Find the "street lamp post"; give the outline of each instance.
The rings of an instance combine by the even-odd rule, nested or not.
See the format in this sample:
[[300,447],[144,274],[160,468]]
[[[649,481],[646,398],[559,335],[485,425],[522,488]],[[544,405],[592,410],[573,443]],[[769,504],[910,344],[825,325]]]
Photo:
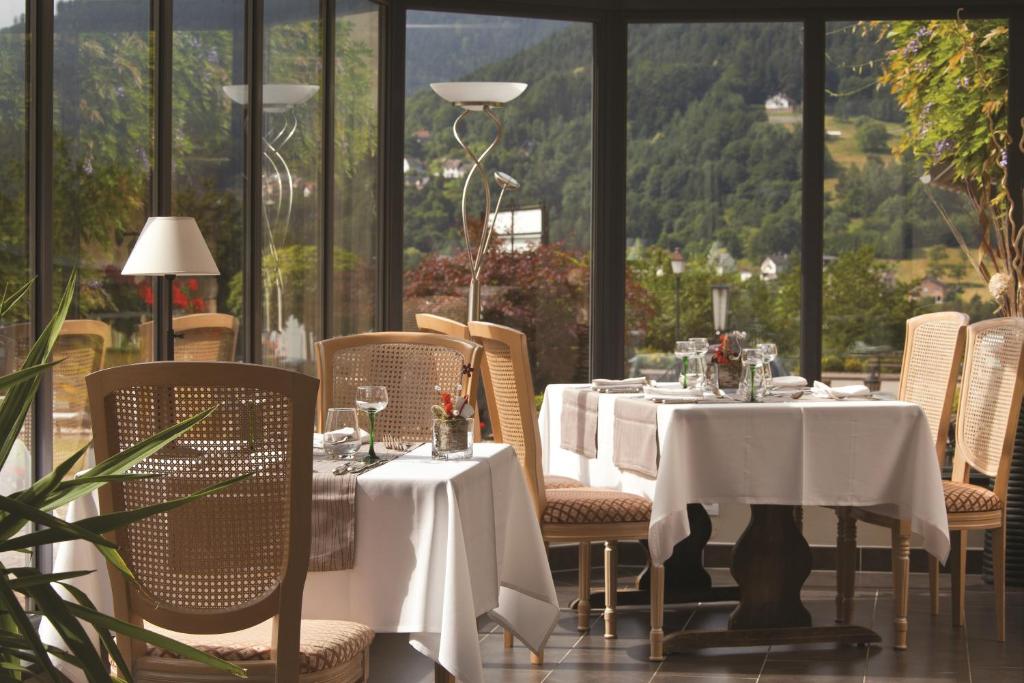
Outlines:
[[670,257],[670,263],[675,281],[675,340],[680,340],[680,298],[681,276],[685,268],[685,262],[679,247],[676,247]]

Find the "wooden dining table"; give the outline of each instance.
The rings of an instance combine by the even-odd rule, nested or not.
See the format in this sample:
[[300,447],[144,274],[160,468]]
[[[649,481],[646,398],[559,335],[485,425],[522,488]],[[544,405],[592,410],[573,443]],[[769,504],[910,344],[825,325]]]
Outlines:
[[[810,549],[800,524],[802,506],[861,507],[907,521],[928,552],[944,561],[950,548],[940,471],[925,415],[917,405],[893,400],[778,397],[755,403],[710,397],[696,402],[655,404],[639,394],[601,393],[596,405],[596,428],[590,427],[597,449],[574,448],[573,438],[563,439],[563,402],[577,400],[579,385],[548,385],[540,414],[545,474],[572,477],[590,486],[611,488],[645,496],[653,501],[648,545],[652,564],[643,587],[656,591],[652,617],[651,659],[660,659],[669,652],[707,647],[839,641],[869,643],[881,640],[876,632],[858,625],[815,625],[800,599],[801,588],[811,569]],[[730,568],[737,588],[712,587],[698,560],[711,532],[708,517],[694,510],[709,502],[750,504],[750,521],[734,546]],[[709,599],[738,601],[726,629],[663,634],[659,592],[671,603]],[[615,453],[616,445],[642,450],[647,440],[655,440],[653,467],[634,467]],[[638,428],[628,416],[650,422]]]

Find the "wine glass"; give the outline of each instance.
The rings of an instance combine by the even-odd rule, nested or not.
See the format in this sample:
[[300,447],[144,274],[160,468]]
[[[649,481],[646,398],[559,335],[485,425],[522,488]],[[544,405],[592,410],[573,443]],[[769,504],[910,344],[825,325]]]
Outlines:
[[688,341],[677,341],[675,344],[675,356],[681,360],[681,369],[679,379],[683,388],[689,388],[687,376],[689,373],[689,363],[694,351],[692,342]]
[[358,386],[355,403],[357,408],[367,413],[369,420],[369,451],[363,459],[363,463],[372,463],[381,460],[374,451],[375,437],[375,421],[377,413],[385,409],[388,404],[388,396],[386,386]]
[[763,358],[761,352],[758,348],[746,348],[741,351],[742,373],[737,394],[741,400],[754,402],[763,395]]
[[778,352],[776,343],[761,343],[758,348],[760,350],[764,363],[764,370],[767,389],[770,391],[773,387],[772,380],[772,372],[771,363],[777,358]]
[[324,436],[324,450],[331,459],[347,459],[352,457],[359,449],[361,442],[357,411],[353,408],[330,408],[327,413]]

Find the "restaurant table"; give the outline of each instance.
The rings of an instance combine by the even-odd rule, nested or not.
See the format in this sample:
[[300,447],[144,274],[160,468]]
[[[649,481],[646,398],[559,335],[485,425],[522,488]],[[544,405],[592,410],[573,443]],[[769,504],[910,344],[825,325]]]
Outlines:
[[[356,492],[356,560],[352,570],[308,573],[303,598],[303,618],[348,620],[364,623],[379,633],[408,633],[410,645],[462,682],[477,683],[484,680],[476,618],[485,614],[514,633],[533,651],[541,651],[557,620],[558,604],[540,530],[514,450],[505,444],[476,443],[472,460],[432,461],[429,443],[358,476]],[[91,544],[74,541],[55,545],[54,571],[93,569],[93,573],[73,580],[103,612],[112,612],[112,601],[106,564]],[[71,504],[67,518],[72,521],[97,514],[96,496],[86,496]],[[60,638],[45,621],[40,630],[46,643],[60,645]],[[54,661],[73,681],[84,680],[77,670],[63,662]],[[314,459],[315,470],[328,473],[338,462]]]
[[673,634],[664,640],[666,651],[716,645],[822,641],[875,642],[879,636],[859,626],[811,627],[810,615],[800,602],[799,591],[810,571],[810,550],[795,517],[801,505],[862,507],[909,522],[912,530],[922,536],[926,551],[944,562],[950,546],[941,476],[925,415],[917,405],[900,401],[810,398],[747,403],[726,399],[655,405],[659,454],[655,478],[619,469],[613,461],[616,401],[645,401],[635,394],[601,394],[597,404],[596,457],[591,458],[561,447],[561,414],[564,391],[581,385],[548,385],[539,417],[545,474],[573,477],[590,486],[613,488],[652,499],[649,549],[655,566],[669,562],[675,546],[688,539],[693,506],[705,503],[743,503],[751,505],[751,520],[734,548],[731,571],[739,586],[739,604],[730,617],[730,631]]

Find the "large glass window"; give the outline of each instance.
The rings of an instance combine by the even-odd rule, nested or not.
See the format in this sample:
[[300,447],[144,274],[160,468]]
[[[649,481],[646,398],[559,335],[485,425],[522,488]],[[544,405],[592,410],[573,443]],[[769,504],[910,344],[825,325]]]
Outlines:
[[[246,98],[244,39],[245,3],[241,0],[227,0],[214,4],[176,2],[173,13],[174,28],[172,65],[172,215],[195,217],[220,271],[220,277],[177,278],[172,289],[175,327],[186,335],[176,341],[175,356],[178,360],[233,360],[241,356],[237,333],[243,322],[244,132],[245,107],[236,102]],[[151,356],[151,325],[145,326],[141,351],[144,358]]]
[[[25,0],[2,0],[0,4],[0,179],[0,274],[8,292],[29,279],[26,218],[27,158],[27,86]],[[26,300],[0,320],[0,372],[5,375],[17,370],[21,365],[32,341],[28,301]],[[31,447],[31,411],[19,436],[14,443],[0,473],[0,495],[7,495],[30,486],[33,474]],[[32,555],[11,552],[3,554],[0,560],[6,567],[31,565]]]
[[120,271],[150,210],[153,147],[152,84],[150,53],[150,3],[146,0],[79,0],[55,5],[53,121],[54,172],[53,185],[53,290],[58,297],[74,268],[79,272],[79,285],[67,321],[56,346],[55,357],[64,360],[54,371],[53,420],[53,464],[62,461],[91,440],[84,376],[98,368],[134,362],[140,360],[139,325],[151,318],[150,279],[122,277]]
[[[482,268],[482,319],[521,329],[529,339],[535,389],[540,392],[548,383],[587,380],[589,364],[589,295],[592,153],[592,29],[590,24],[416,11],[408,13],[406,68],[404,313],[406,329],[415,329],[414,314],[425,311],[464,321],[467,316],[468,273],[460,211],[461,191],[471,166],[452,134],[451,126],[459,111],[430,91],[429,83],[439,81],[518,81],[530,84],[524,94],[496,112],[505,126],[501,142],[485,160],[495,199],[499,190],[489,174],[500,170],[517,180],[521,189],[507,195],[494,217],[496,236]],[[494,127],[482,114],[474,114],[466,126],[468,144],[478,154],[493,137]],[[482,188],[475,178],[469,192],[471,229],[479,230],[483,217]]]
[[996,310],[984,284],[959,246],[951,224],[972,250],[977,248],[979,218],[998,220],[998,206],[985,208],[998,194],[1005,162],[1006,101],[1008,33],[1005,20],[962,23],[953,19],[894,22],[833,22],[827,28],[826,190],[823,358],[823,379],[835,384],[867,381],[892,394],[897,390],[907,317],[949,309],[968,313],[974,321],[992,316]]
[[367,0],[344,0],[337,5],[335,22],[334,175],[334,232],[332,314],[332,334],[341,335],[372,330],[374,326],[377,303],[378,203],[378,113],[379,10],[376,4]]
[[318,234],[322,228],[321,167],[323,157],[321,119],[322,79],[320,2],[316,0],[270,0],[265,3],[263,117],[262,209],[262,300],[263,360],[268,364],[315,374],[313,343],[321,337]]
[[782,370],[798,371],[799,354],[801,182],[802,25],[795,23],[703,23],[699,24],[634,24],[629,27],[628,84],[626,373],[657,378],[675,377],[674,340],[715,335],[711,286],[729,287],[725,330],[746,332],[746,344],[768,340],[777,343]]

